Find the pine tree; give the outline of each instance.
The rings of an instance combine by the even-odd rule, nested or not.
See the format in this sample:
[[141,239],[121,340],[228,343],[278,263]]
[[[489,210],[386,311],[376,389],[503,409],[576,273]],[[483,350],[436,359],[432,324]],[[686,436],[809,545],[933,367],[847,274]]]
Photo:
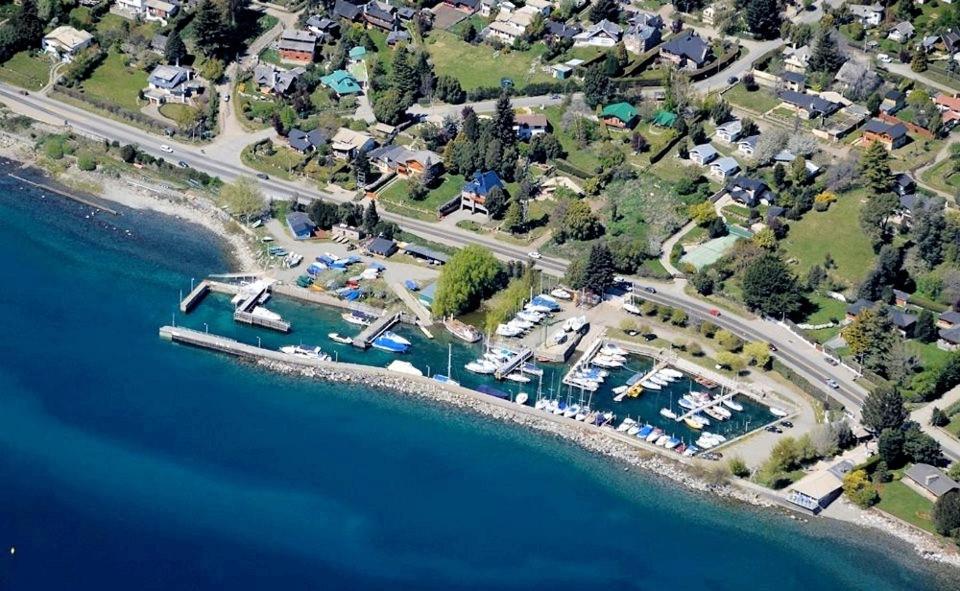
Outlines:
[[903,403],[903,399],[899,392],[891,387],[878,387],[867,395],[862,408],[862,419],[865,426],[869,428],[875,433],[880,433],[886,429],[899,429],[906,420],[908,415]]
[[503,148],[516,144],[515,118],[510,99],[506,93],[501,93],[497,102],[492,124],[494,137],[499,140]]
[[207,56],[221,56],[227,47],[232,30],[221,8],[211,0],[203,0],[196,10],[193,22],[195,43],[198,50]]
[[375,230],[380,221],[375,202],[371,200],[366,207],[363,218],[363,226],[367,234],[372,234]]
[[932,313],[928,309],[923,309],[918,317],[914,330],[914,335],[920,342],[929,343],[934,342],[937,338],[937,331]]
[[607,101],[610,94],[610,85],[609,78],[605,72],[603,63],[597,63],[587,68],[584,80],[584,100],[589,106],[594,107]]
[[164,50],[164,59],[169,64],[179,64],[187,55],[187,49],[182,39],[178,30],[174,30],[167,39]]
[[485,198],[484,204],[491,217],[495,219],[502,219],[508,206],[506,194],[501,187],[496,186],[489,191]]
[[502,227],[510,233],[516,233],[521,230],[524,222],[523,217],[523,209],[517,198],[512,198],[503,219]]
[[609,249],[605,243],[602,242],[592,247],[587,262],[583,286],[597,294],[602,294],[606,288],[613,284],[613,280],[615,271],[614,266],[613,257]]
[[893,177],[889,162],[890,156],[883,144],[876,141],[870,144],[863,154],[860,164],[860,174],[873,195],[889,192],[892,186]]
[[812,72],[819,72],[833,74],[840,68],[844,61],[843,57],[840,53],[834,35],[834,31],[829,27],[825,26],[821,26],[815,38],[813,49],[808,62],[808,70]]
[[746,8],[746,19],[749,31],[756,37],[763,39],[772,39],[778,36],[781,23],[780,10],[777,0],[750,0]]

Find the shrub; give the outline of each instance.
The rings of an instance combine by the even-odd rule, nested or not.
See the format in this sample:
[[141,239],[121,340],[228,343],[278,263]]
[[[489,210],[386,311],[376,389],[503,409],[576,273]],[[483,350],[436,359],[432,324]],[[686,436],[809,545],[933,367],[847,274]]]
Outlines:
[[93,171],[97,168],[97,163],[95,157],[88,152],[84,151],[78,157],[77,164],[78,162],[78,168],[83,171]]
[[745,478],[749,477],[751,473],[749,469],[742,458],[738,457],[729,459],[728,466],[732,474],[740,478]]

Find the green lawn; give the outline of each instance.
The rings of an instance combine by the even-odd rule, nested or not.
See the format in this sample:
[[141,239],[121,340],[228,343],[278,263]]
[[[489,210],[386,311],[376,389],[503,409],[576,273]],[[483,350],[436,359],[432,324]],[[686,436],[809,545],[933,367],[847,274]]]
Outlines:
[[277,50],[270,47],[266,47],[259,55],[259,59],[263,62],[269,63],[277,65],[281,65],[282,61],[279,53]]
[[820,295],[814,295],[809,298],[810,302],[815,306],[815,310],[810,313],[804,321],[804,323],[816,325],[832,322],[842,321],[845,317],[847,304],[836,299]]
[[241,159],[243,163],[259,171],[288,180],[292,179],[291,169],[303,163],[305,157],[287,146],[274,144],[275,152],[271,155],[262,152],[255,153],[252,145],[245,147],[241,153]]
[[724,98],[731,104],[754,112],[762,113],[774,108],[781,103],[772,93],[762,88],[754,91],[748,91],[742,83],[738,83],[723,94]]
[[190,122],[195,119],[198,113],[198,109],[190,105],[175,103],[165,103],[159,107],[160,114],[169,119],[180,124],[183,122]]
[[922,138],[918,136],[911,136],[911,141],[904,146],[892,151],[891,168],[895,171],[912,170],[918,167],[931,163],[943,145],[943,140],[930,140]]
[[547,117],[554,134],[567,154],[565,160],[575,167],[589,174],[593,174],[594,170],[600,165],[599,159],[590,150],[589,145],[583,149],[579,147],[574,137],[564,131],[562,123],[563,109],[558,106],[543,109],[543,114]]
[[921,176],[921,180],[933,187],[949,194],[956,194],[960,188],[960,174],[951,173],[953,163],[950,159],[946,159],[923,172]]
[[952,354],[937,347],[936,342],[928,343],[923,343],[917,340],[906,340],[907,350],[919,357],[922,367],[927,368],[944,365]]
[[791,222],[788,236],[780,243],[786,259],[797,258],[795,272],[802,278],[813,265],[823,263],[825,254],[830,253],[837,266],[829,272],[853,285],[860,281],[873,264],[874,255],[870,242],[859,226],[860,199],[864,194],[861,190],[842,195],[826,212],[809,211],[800,221]]
[[23,51],[14,55],[0,67],[0,80],[30,90],[40,90],[49,81],[49,74],[52,64],[50,58],[44,55],[34,55],[29,51]]
[[881,499],[877,507],[882,510],[922,529],[935,533],[930,515],[932,508],[932,503],[900,481],[892,481],[892,482],[881,485],[879,492]]
[[415,201],[409,198],[409,192],[410,181],[406,179],[399,179],[394,181],[378,195],[378,200],[393,211],[402,210],[403,215],[410,215],[419,219],[433,221],[437,219],[437,208],[451,200],[455,195],[459,194],[464,183],[464,177],[460,175],[451,175],[447,174],[441,184],[429,192],[423,200]]
[[488,45],[484,44],[472,45],[445,31],[435,31],[430,35],[427,47],[437,75],[450,75],[458,79],[465,91],[481,87],[500,87],[501,78],[510,78],[518,89],[532,82],[548,82],[552,80],[552,76],[532,64],[546,51],[546,46],[538,43],[528,51],[520,52],[504,49],[498,52]]
[[81,85],[84,92],[97,98],[114,103],[128,110],[135,111],[140,110],[139,91],[147,86],[148,75],[145,71],[130,67],[125,65],[125,56],[119,53],[111,52],[108,56]]
[[954,435],[955,437],[960,438],[960,412],[951,417],[951,421],[945,428],[948,432]]

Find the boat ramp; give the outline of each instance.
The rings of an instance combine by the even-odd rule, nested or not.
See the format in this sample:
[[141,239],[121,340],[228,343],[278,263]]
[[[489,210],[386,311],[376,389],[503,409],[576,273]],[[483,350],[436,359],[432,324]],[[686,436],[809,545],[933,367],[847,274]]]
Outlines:
[[383,315],[364,329],[358,336],[353,339],[352,343],[356,348],[366,349],[370,347],[373,341],[401,321],[402,314],[399,311],[394,313]]

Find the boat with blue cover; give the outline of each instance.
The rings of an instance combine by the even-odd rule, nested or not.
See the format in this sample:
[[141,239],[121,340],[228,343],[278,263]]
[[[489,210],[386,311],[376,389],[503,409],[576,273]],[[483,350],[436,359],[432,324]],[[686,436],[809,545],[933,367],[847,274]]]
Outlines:
[[410,348],[408,346],[393,340],[385,336],[381,336],[373,340],[372,345],[375,348],[393,353],[404,353]]

